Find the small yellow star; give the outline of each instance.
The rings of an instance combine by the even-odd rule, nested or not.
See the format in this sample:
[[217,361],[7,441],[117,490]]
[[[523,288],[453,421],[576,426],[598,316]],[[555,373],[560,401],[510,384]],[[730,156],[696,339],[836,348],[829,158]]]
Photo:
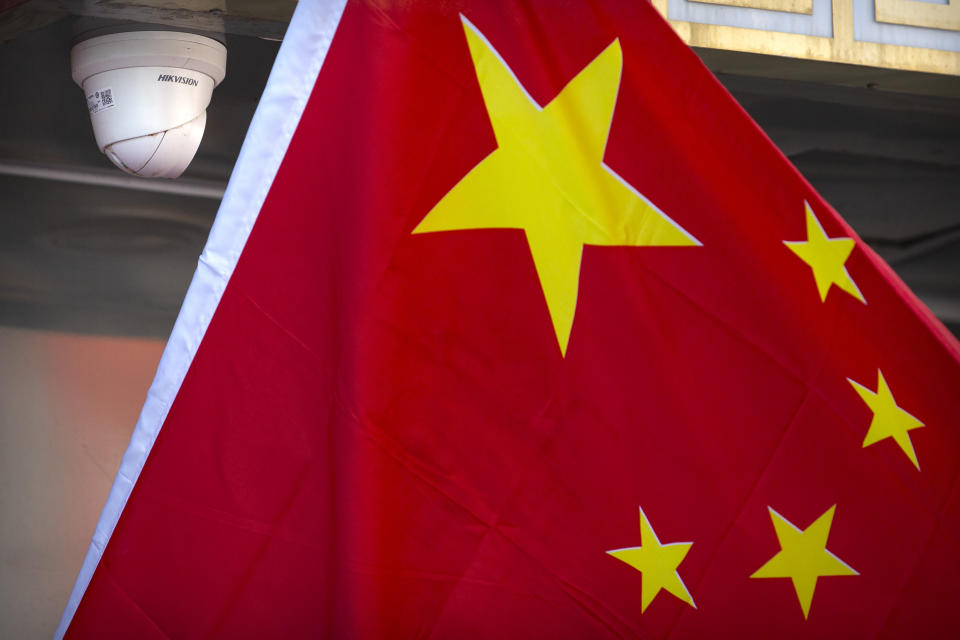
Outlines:
[[619,40],[615,40],[575,76],[545,107],[535,103],[499,54],[466,18],[461,19],[484,101],[498,147],[478,163],[429,212],[414,230],[414,234],[473,229],[523,229],[562,356],[566,354],[577,303],[583,246],[696,246],[700,243],[602,162],[620,85],[623,58]]
[[881,372],[878,368],[878,378],[877,391],[873,392],[863,385],[848,378],[849,382],[874,414],[862,446],[865,448],[886,438],[893,438],[919,471],[920,467],[908,431],[925,426],[922,422],[898,406]]
[[681,542],[661,544],[644,513],[640,507],[641,546],[611,550],[606,552],[641,572],[641,613],[643,613],[661,589],[665,589],[683,601],[696,608],[693,600],[685,585],[677,572],[677,568],[683,560],[693,543],[689,542]]
[[855,245],[855,240],[845,237],[829,238],[808,203],[804,202],[806,217],[807,241],[784,241],[784,244],[812,269],[821,300],[825,302],[830,286],[835,285],[866,304],[865,299],[844,266]]
[[751,575],[751,578],[790,578],[797,594],[805,620],[808,616],[818,577],[827,576],[860,575],[856,571],[825,548],[836,506],[834,505],[812,523],[807,529],[802,531],[770,507],[768,507],[781,550],[777,554]]

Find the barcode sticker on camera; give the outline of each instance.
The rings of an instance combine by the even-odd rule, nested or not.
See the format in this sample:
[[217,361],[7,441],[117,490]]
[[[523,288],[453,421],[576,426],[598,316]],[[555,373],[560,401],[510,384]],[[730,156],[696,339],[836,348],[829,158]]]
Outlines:
[[89,113],[94,114],[111,107],[115,106],[114,97],[112,93],[112,88],[107,87],[94,92],[87,95],[87,102]]

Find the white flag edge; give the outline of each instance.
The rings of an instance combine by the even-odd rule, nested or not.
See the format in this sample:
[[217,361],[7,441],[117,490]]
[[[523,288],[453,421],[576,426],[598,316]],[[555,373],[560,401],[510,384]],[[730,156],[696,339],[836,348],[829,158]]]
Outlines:
[[244,141],[206,244],[159,364],[158,369],[96,528],[79,574],[54,636],[55,640],[61,640],[69,626],[205,333],[235,267],[300,120],[345,8],[346,0],[301,0],[295,10]]

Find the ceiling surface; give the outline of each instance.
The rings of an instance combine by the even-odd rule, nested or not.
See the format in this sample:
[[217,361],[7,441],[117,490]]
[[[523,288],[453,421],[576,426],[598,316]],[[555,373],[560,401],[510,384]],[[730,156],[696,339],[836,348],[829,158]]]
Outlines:
[[[226,37],[228,70],[209,107],[206,132],[195,159],[181,180],[162,182],[127,177],[113,167],[95,146],[82,93],[71,81],[69,55],[74,17],[64,14],[19,30],[0,47],[0,220],[0,325],[105,335],[166,337],[172,326],[279,45],[274,38],[282,30],[283,16],[253,22],[240,20]],[[788,60],[705,51],[700,54],[730,91],[823,196],[828,200],[956,334],[960,331],[960,95],[956,78],[839,68],[812,74]],[[885,85],[910,91],[889,91]]]

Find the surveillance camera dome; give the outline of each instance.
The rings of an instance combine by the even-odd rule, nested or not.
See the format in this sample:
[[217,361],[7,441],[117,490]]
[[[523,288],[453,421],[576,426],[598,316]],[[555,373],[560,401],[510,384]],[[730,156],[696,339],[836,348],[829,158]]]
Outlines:
[[128,173],[144,177],[175,178],[182,174],[195,155],[204,131],[207,108],[214,88],[224,79],[226,67],[226,49],[220,42],[202,35],[170,31],[131,31],[97,36],[80,42],[71,49],[72,78],[84,91],[96,141],[101,151],[118,167]]

